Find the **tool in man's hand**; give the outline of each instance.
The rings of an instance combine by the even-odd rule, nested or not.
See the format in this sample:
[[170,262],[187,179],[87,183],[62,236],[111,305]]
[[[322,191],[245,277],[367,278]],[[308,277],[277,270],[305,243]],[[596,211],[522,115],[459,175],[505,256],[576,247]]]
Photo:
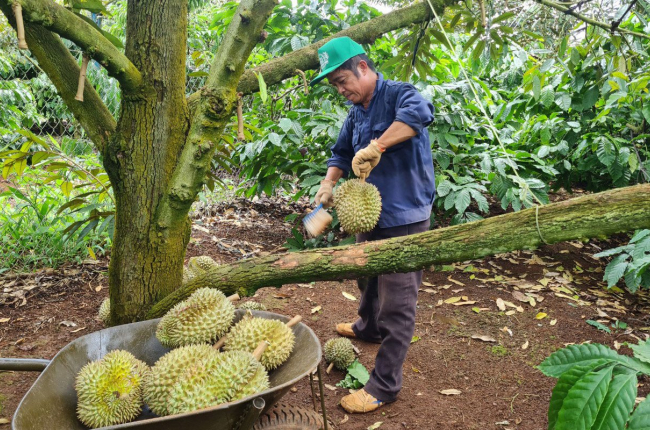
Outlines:
[[303,219],[303,224],[310,236],[315,237],[321,234],[331,223],[333,219],[331,215],[323,208],[323,204],[321,203],[310,213]]

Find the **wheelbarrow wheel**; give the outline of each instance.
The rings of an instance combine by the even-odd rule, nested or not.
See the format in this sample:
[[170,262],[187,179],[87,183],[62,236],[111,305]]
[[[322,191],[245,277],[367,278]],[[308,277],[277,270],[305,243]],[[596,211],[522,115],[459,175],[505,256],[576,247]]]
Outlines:
[[324,428],[323,419],[321,415],[313,410],[300,407],[290,406],[283,403],[279,403],[262,415],[252,430],[318,430]]

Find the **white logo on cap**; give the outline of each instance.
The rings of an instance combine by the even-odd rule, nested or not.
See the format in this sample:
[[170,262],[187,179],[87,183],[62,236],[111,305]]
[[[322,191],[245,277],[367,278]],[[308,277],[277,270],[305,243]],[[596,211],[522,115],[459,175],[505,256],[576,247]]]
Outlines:
[[329,56],[327,52],[322,52],[320,53],[319,54],[319,60],[321,65],[321,69],[325,69],[327,67],[328,59],[329,61]]

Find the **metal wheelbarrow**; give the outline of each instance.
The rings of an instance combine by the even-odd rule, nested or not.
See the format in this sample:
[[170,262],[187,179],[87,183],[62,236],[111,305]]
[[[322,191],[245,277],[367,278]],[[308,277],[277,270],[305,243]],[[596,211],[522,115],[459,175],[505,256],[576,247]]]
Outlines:
[[[12,430],[86,430],[85,426],[76,418],[77,397],[74,387],[75,377],[82,367],[91,361],[98,360],[111,350],[122,349],[129,351],[137,358],[151,365],[170,350],[160,344],[155,335],[158,319],[107,328],[78,338],[59,351],[51,361],[36,359],[14,359],[0,358],[0,370],[32,370],[43,371],[19,404],[12,421]],[[306,419],[304,423],[281,423],[275,425],[272,418],[256,423],[260,415],[272,407],[293,385],[316,369],[320,372],[321,348],[319,340],[312,330],[302,322],[292,328],[296,337],[294,350],[286,363],[269,373],[270,388],[247,398],[193,412],[163,417],[157,417],[146,408],[134,422],[105,427],[101,429],[196,430],[248,430],[253,428],[274,429],[316,429],[324,425],[322,417],[314,411],[300,408],[306,415],[298,420]],[[253,311],[254,316],[288,322],[289,318],[279,314],[262,311]],[[235,323],[244,315],[244,311],[237,310]]]

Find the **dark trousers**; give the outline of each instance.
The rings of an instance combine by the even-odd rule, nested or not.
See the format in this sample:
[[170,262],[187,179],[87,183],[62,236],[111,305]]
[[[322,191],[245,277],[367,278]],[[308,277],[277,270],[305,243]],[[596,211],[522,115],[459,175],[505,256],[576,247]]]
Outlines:
[[[402,367],[414,332],[417,297],[422,277],[422,270],[416,272],[387,274],[372,278],[359,280],[359,287],[362,293],[358,312],[360,318],[352,327],[357,337],[362,340],[381,344],[375,360],[375,367],[365,388],[368,393],[385,403],[394,401],[402,386]],[[431,221],[427,220],[421,222],[389,228],[376,228],[370,232],[357,235],[357,243],[391,238],[424,232],[428,230]]]

